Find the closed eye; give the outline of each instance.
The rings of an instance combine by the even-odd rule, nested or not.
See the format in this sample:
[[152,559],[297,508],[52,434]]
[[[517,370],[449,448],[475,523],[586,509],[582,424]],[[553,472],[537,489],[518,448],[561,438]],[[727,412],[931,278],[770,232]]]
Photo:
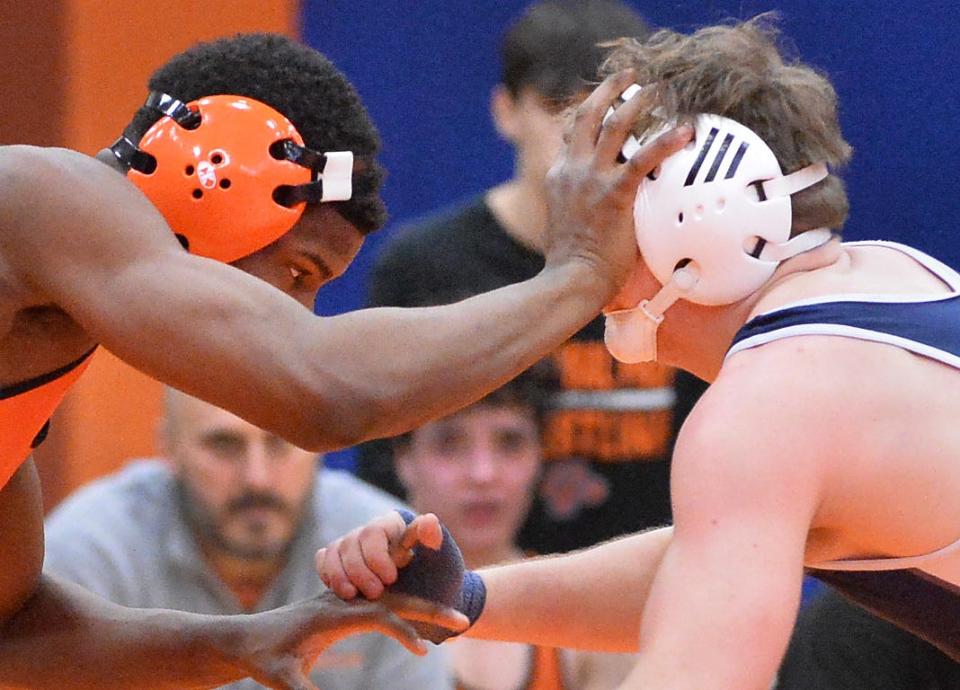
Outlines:
[[311,252],[303,252],[303,256],[311,263],[321,281],[326,282],[334,278],[335,275],[323,258],[316,254]]

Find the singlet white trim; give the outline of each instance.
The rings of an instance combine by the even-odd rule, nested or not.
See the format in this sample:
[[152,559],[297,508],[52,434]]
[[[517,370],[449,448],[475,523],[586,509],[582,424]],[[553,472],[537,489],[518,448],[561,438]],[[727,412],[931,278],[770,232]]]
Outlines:
[[744,339],[729,349],[724,359],[738,352],[785,338],[799,336],[822,335],[847,337],[890,345],[939,361],[960,370],[960,357],[949,352],[916,341],[882,332],[845,325],[810,323],[780,328]]
[[860,241],[844,243],[845,246],[879,246],[897,250],[913,259],[949,286],[955,292],[960,292],[960,274],[956,271],[937,259],[920,251],[915,248],[896,242],[880,240]]
[[960,274],[936,259],[908,246],[893,242],[877,240],[843,243],[845,247],[879,246],[897,250],[913,259],[932,274],[947,285],[951,291],[943,294],[920,293],[910,294],[882,293],[841,293],[825,295],[799,300],[756,314],[753,318],[774,314],[791,308],[838,302],[857,302],[898,304],[936,302],[950,299],[960,294]]
[[957,541],[927,554],[916,556],[867,559],[845,559],[819,562],[815,564],[805,564],[805,567],[813,569],[845,571],[881,571],[914,568],[922,569],[922,566],[938,561],[960,550],[960,538]]

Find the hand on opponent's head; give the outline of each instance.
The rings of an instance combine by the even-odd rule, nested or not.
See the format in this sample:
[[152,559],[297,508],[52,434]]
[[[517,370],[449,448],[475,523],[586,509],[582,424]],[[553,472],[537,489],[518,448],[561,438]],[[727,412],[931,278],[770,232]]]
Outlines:
[[693,130],[688,126],[677,127],[644,144],[622,164],[618,158],[638,116],[644,108],[652,107],[646,91],[638,91],[605,120],[607,112],[633,80],[633,71],[625,70],[610,76],[575,109],[563,149],[547,176],[549,223],[546,251],[547,266],[582,260],[606,285],[607,299],[612,298],[635,266],[638,252],[632,211],[637,189],[644,177],[658,166],[665,158],[679,150],[692,138]]
[[475,573],[466,570],[459,547],[434,514],[415,516],[404,511],[390,513],[356,529],[317,552],[316,561],[318,572],[324,584],[343,599],[349,600],[358,596],[381,601],[400,616],[411,621],[422,637],[437,642],[463,632],[480,616],[485,598],[483,580]]

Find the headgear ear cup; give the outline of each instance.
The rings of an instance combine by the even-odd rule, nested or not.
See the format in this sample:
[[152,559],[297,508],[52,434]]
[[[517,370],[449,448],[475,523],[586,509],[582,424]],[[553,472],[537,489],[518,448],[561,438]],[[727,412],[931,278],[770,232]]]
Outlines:
[[299,219],[305,208],[304,203],[288,208],[274,200],[274,190],[280,185],[297,185],[311,181],[311,171],[287,160],[279,160],[271,155],[270,146],[284,138],[303,145],[302,137],[288,120],[270,107],[251,99],[232,96],[211,96],[188,105],[198,111],[201,123],[193,129],[187,129],[168,117],[161,118],[143,136],[139,149],[156,159],[156,169],[148,175],[131,168],[129,177],[161,212],[174,232],[185,237],[191,253],[230,262],[261,249],[287,232]]
[[[634,220],[638,248],[644,262],[662,286],[655,295],[632,308],[606,314],[605,344],[617,360],[629,363],[656,360],[657,330],[664,319],[664,313],[678,298],[705,305],[726,305],[748,297],[770,279],[781,261],[825,243],[832,236],[825,227],[804,232],[791,240],[792,210],[790,195],[821,181],[828,174],[825,163],[814,163],[785,176],[774,153],[754,131],[730,119],[714,115],[696,116],[694,141],[662,161],[655,174],[646,176],[638,187],[634,205]],[[622,154],[629,156],[643,143],[630,136]],[[656,137],[656,131],[643,141]]]
[[354,155],[349,151],[319,153],[306,148],[299,132],[289,120],[273,108],[252,98],[228,95],[214,95],[186,104],[168,95],[153,92],[145,105],[162,113],[162,117],[151,126],[136,145],[125,133],[111,148],[120,162],[128,168],[128,177],[147,196],[191,253],[229,263],[262,249],[289,231],[301,217],[308,202],[345,201],[352,197]]
[[825,165],[809,166],[789,176],[784,176],[774,153],[755,132],[733,120],[715,115],[700,115],[696,117],[694,143],[662,161],[656,179],[644,179],[638,188],[634,208],[637,242],[645,263],[660,282],[666,286],[679,266],[692,264],[698,272],[697,284],[681,298],[707,305],[729,304],[744,298],[758,289],[771,277],[780,261],[761,253],[752,255],[759,242],[772,248],[787,242],[790,237],[792,218],[790,194],[799,190],[796,185],[774,185],[777,180],[803,180],[803,189],[827,175]]

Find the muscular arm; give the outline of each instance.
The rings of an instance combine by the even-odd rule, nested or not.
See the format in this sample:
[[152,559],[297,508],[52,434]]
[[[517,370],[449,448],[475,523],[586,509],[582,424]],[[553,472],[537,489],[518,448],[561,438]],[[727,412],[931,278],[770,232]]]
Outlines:
[[[327,593],[268,612],[239,616],[208,616],[175,611],[126,608],[102,600],[77,586],[41,573],[43,554],[43,530],[38,479],[32,461],[27,461],[0,492],[0,634],[0,687],[26,687],[39,689],[115,690],[211,688],[248,677],[277,690],[309,690],[305,674],[323,648],[350,634],[379,631],[401,642],[411,651],[420,651],[412,629],[381,607],[370,608],[371,604],[345,604]],[[410,616],[456,626],[451,617],[437,608],[410,607]]]
[[75,153],[12,147],[0,152],[0,225],[4,232],[3,255],[14,274],[45,300],[63,309],[97,341],[134,366],[163,381],[227,409],[306,448],[324,450],[407,430],[427,419],[457,409],[503,383],[569,337],[597,313],[636,260],[630,208],[638,181],[664,157],[682,146],[690,136],[686,129],[665,136],[624,165],[616,165],[616,155],[639,103],[610,119],[597,139],[598,126],[607,106],[630,75],[607,80],[580,110],[565,164],[554,177],[554,232],[547,268],[529,281],[445,307],[412,310],[376,309],[321,320],[268,285],[228,266],[183,253],[159,214],[129,182],[105,165]]
[[13,251],[22,275],[76,320],[95,340],[143,372],[221,406],[312,449],[323,450],[406,429],[432,416],[463,404],[521,370],[565,338],[600,309],[605,291],[584,264],[568,264],[508,291],[487,294],[451,307],[412,310],[378,309],[321,319],[278,290],[232,267],[184,253],[157,212],[123,177],[100,162],[69,152],[46,153],[26,150],[1,164],[19,172],[4,182],[3,227],[17,238]]
[[466,636],[495,640],[512,641],[567,648],[611,652],[628,652],[637,650],[638,624],[659,563],[671,540],[672,528],[664,528],[612,541],[577,553],[560,556],[533,559],[480,571],[487,589],[487,598],[483,612]]
[[[486,600],[481,615],[465,635],[482,639],[607,652],[628,652],[637,650],[638,623],[657,568],[671,538],[673,528],[664,528],[612,541],[583,551],[561,556],[536,558],[479,571],[486,587]],[[321,578],[337,595],[349,600],[360,593],[368,599],[378,599],[384,592],[384,586],[397,582],[398,566],[407,563],[406,550],[417,542],[435,550],[443,540],[438,519],[430,514],[420,516],[408,527],[397,512],[380,517],[317,551],[317,565]]]
[[[629,651],[639,649],[639,664],[627,687],[748,689],[768,687],[787,642],[799,600],[805,543],[835,451],[830,426],[836,419],[836,390],[830,398],[830,379],[797,378],[790,370],[790,356],[753,371],[751,380],[722,378],[703,398],[684,428],[674,458],[673,494],[676,526],[632,536],[571,555],[543,559],[480,571],[487,588],[486,606],[467,635],[487,639],[526,642],[594,650]],[[340,596],[378,597],[382,584],[396,581],[394,561],[384,555],[383,543],[400,544],[411,531],[423,544],[439,543],[439,527],[430,526],[437,518],[423,515],[407,529],[399,516],[387,516],[317,553],[321,575]]]
[[[0,623],[0,685],[37,688],[189,688],[212,687],[244,676],[235,670],[231,674],[226,665],[205,677],[197,675],[197,668],[216,668],[212,649],[202,643],[206,618],[167,611],[148,613],[112,605],[71,584],[40,574],[43,555],[42,515],[36,474],[32,461],[25,464],[0,493]],[[66,655],[70,655],[70,663],[55,662]]]
[[[674,527],[625,538],[576,554],[481,571],[487,587],[487,605],[468,635],[593,649],[628,650],[639,648],[639,663],[624,688],[767,690],[789,639],[799,601],[805,543],[821,491],[824,461],[830,452],[811,430],[829,424],[829,410],[808,390],[809,406],[801,393],[791,394],[786,381],[753,373],[749,381],[720,382],[704,396],[682,432],[673,458]],[[789,415],[779,413],[769,391],[792,401]]]
[[[641,623],[639,663],[623,688],[762,690],[769,688],[787,644],[799,604],[806,539],[822,493],[825,460],[831,456],[823,435],[809,432],[830,424],[828,400],[789,382],[782,372],[754,370],[725,381],[722,375],[694,411],[680,435],[673,460],[674,535],[656,575]],[[777,403],[790,400],[789,413]]]

